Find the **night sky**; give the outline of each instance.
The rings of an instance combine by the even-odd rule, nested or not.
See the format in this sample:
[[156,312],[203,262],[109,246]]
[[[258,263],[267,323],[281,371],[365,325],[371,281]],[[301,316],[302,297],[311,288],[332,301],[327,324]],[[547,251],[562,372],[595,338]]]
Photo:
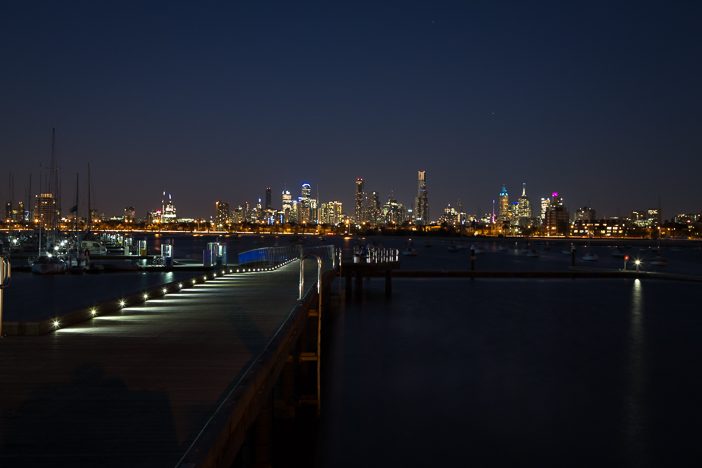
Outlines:
[[262,197],[266,186],[272,186],[276,207],[284,186],[298,196],[300,183],[310,182],[322,200],[340,199],[351,214],[355,176],[365,177],[367,190],[378,190],[383,202],[392,191],[400,201],[411,205],[416,188],[416,170],[426,168],[432,217],[459,197],[468,213],[488,211],[503,182],[515,197],[525,181],[533,203],[548,192],[560,191],[570,209],[590,204],[602,215],[625,215],[633,209],[656,207],[660,195],[666,219],[679,211],[702,211],[702,2],[562,2],[433,1],[219,2],[39,2],[27,1],[5,2],[0,11],[0,200],[6,200],[8,172],[15,174],[15,200],[23,196],[31,172],[37,191],[40,163],[49,164],[51,128],[56,126],[65,211],[73,197],[76,171],[85,181],[87,164],[91,163],[95,203],[106,215],[119,214],[126,205],[136,206],[138,216],[159,206],[162,189],[172,193],[181,216],[211,216],[216,198],[236,204]]

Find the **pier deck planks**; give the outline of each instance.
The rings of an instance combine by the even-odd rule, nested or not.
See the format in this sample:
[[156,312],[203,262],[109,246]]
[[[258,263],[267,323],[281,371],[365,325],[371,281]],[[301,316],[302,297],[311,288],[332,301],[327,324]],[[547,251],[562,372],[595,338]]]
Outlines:
[[[0,340],[0,466],[173,466],[217,405],[218,400],[250,361],[258,354],[296,303],[299,269],[297,262],[272,272],[227,275],[137,307],[128,307],[118,316],[99,316],[90,322],[73,326],[45,336],[6,337]],[[307,285],[313,285],[315,272],[311,272]]]

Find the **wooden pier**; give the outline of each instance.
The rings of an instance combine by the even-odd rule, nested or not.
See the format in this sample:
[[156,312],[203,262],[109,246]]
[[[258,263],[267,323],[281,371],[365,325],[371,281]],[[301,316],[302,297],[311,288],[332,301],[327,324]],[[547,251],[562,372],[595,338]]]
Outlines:
[[[0,466],[176,466],[229,466],[251,433],[265,439],[268,418],[275,407],[277,414],[294,414],[298,405],[320,405],[317,369],[320,358],[320,334],[323,303],[316,291],[317,270],[306,268],[304,298],[298,301],[299,260],[277,270],[227,274],[109,312],[42,336],[11,336],[0,339],[0,380],[2,387],[0,402]],[[322,289],[328,291],[333,272],[329,269],[323,276]],[[270,441],[267,448],[257,449],[258,461],[270,456]],[[282,388],[274,400],[272,388]]]
[[360,297],[363,290],[363,278],[382,276],[385,278],[385,293],[388,298],[392,293],[392,271],[400,267],[399,256],[399,251],[392,249],[377,249],[366,252],[355,252],[348,250],[343,252],[341,258],[341,267],[339,271],[339,275],[345,277],[345,295],[347,300],[353,297],[353,284],[355,278],[355,297]]

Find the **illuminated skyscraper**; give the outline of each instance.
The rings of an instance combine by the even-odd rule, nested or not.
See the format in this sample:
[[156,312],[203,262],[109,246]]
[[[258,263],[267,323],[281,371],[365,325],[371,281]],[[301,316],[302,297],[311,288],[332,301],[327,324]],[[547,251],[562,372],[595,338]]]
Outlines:
[[311,185],[308,183],[303,183],[301,187],[301,197],[306,200],[309,200],[311,197]]
[[519,226],[523,227],[527,227],[531,224],[532,212],[529,199],[526,195],[526,183],[523,183],[523,188],[521,196],[518,199],[517,213],[517,218],[516,222]]
[[414,217],[415,223],[424,225],[429,223],[429,213],[428,196],[426,180],[426,170],[418,170],[417,189],[417,195],[415,199],[415,204]]
[[343,214],[342,207],[342,203],[338,201],[329,201],[321,204],[321,223],[326,224],[333,225],[337,225],[342,222]]
[[568,232],[569,224],[569,217],[568,212],[564,204],[562,196],[557,192],[553,192],[546,213],[544,222],[545,232],[548,235],[564,235]]
[[368,221],[374,224],[381,222],[381,208],[379,198],[379,194],[375,191],[368,193],[366,195],[363,212],[364,211],[363,217],[365,221]]
[[357,177],[355,181],[355,198],[354,196],[355,205],[354,214],[356,223],[360,224],[364,222],[363,216],[364,194],[364,181],[362,177]]
[[224,228],[231,223],[231,214],[229,204],[221,201],[217,201],[216,204],[215,223],[217,228]]
[[546,197],[542,197],[540,200],[540,218],[542,223],[545,221],[546,213],[550,205],[550,198]]
[[298,199],[297,209],[298,207],[297,221],[301,223],[309,223],[313,221],[312,213],[311,186],[308,182],[301,185],[301,195]]
[[389,224],[402,225],[407,219],[407,211],[404,206],[391,196],[387,201],[382,208],[382,219],[384,223]]
[[510,213],[509,196],[505,184],[503,184],[498,196],[498,222],[504,222],[510,220]]
[[36,194],[35,213],[35,222],[44,227],[53,227],[58,217],[56,200],[52,193],[42,193],[37,195]]
[[176,208],[172,200],[171,194],[169,194],[166,200],[166,193],[167,192],[163,191],[162,207],[161,214],[161,223],[173,223],[177,222]]
[[282,195],[282,211],[283,217],[282,221],[285,223],[290,222],[293,214],[292,211],[292,198],[291,194],[289,190],[283,190]]

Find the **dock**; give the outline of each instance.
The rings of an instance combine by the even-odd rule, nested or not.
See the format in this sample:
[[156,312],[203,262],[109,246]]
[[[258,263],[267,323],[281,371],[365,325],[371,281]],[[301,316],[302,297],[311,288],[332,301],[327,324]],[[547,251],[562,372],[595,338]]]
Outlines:
[[[305,270],[303,300],[299,301],[300,269],[298,259],[274,271],[253,271],[227,274],[133,305],[126,305],[117,311],[40,336],[10,336],[0,339],[0,381],[2,385],[0,404],[0,465],[4,467],[21,466],[172,466],[192,460],[215,467],[210,441],[226,433],[215,424],[218,419],[230,417],[221,411],[235,392],[256,392],[271,386],[276,374],[264,379],[251,368],[281,340],[280,331],[294,319],[301,325],[311,317],[319,324],[320,316],[315,300],[317,273],[313,267]],[[301,326],[286,329],[284,337],[289,348],[302,331]],[[288,348],[277,348],[281,358],[276,362],[278,373],[289,359]],[[249,405],[245,410],[255,416],[260,409]],[[243,444],[243,435],[230,447]],[[314,350],[304,355],[318,358]],[[296,345],[298,360],[303,348]],[[251,419],[239,428],[244,432]],[[317,312],[308,314],[308,305]]]

